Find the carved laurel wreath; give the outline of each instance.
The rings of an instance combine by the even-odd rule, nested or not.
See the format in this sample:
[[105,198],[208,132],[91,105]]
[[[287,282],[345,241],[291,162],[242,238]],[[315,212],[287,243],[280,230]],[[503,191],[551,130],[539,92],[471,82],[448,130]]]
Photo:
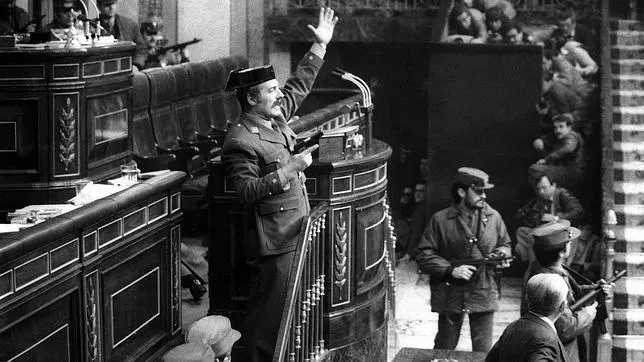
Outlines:
[[[347,241],[346,222],[344,219],[343,213],[340,212],[338,220],[335,226],[335,233],[334,237],[335,241],[335,266],[334,271],[335,281],[334,283],[341,292],[346,282],[347,260],[346,251],[347,253]],[[342,295],[340,293],[340,299],[342,299]]]
[[61,116],[59,120],[59,161],[65,165],[65,172],[68,172],[69,166],[76,156],[75,153],[75,137],[76,133],[75,120],[75,114],[74,110],[71,106],[71,99],[68,97],[64,106],[61,110]]

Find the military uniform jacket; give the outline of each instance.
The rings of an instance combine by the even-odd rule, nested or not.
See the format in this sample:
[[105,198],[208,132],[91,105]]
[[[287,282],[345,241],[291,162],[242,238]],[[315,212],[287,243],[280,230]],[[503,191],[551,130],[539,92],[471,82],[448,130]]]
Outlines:
[[469,259],[481,259],[486,255],[493,252],[501,252],[507,256],[511,255],[510,246],[511,240],[500,214],[486,203],[481,211],[478,222],[480,226],[478,241],[472,242],[475,231],[470,233],[464,230],[461,223],[458,219],[463,217],[459,208],[454,205],[433,215],[420,240],[416,257],[420,268],[430,274],[431,300],[432,311],[439,313],[473,313],[493,311],[498,310],[498,294],[492,268],[481,266],[469,281],[453,280],[451,275],[453,268],[449,261]]
[[520,226],[526,226],[531,228],[535,228],[542,223],[541,221],[544,214],[548,213],[556,215],[561,219],[569,220],[574,225],[580,225],[584,215],[584,211],[582,206],[578,199],[569,191],[565,188],[557,187],[554,192],[552,199],[548,202],[537,197],[518,210],[516,218],[519,222]]
[[222,160],[225,165],[228,179],[246,210],[245,249],[247,257],[252,258],[269,255],[277,255],[295,250],[302,222],[310,211],[303,173],[287,175],[280,169],[288,163],[294,148],[296,136],[287,124],[286,120],[291,118],[312,87],[323,60],[309,51],[298,66],[295,72],[286,82],[283,90],[284,98],[281,105],[283,117],[279,117],[273,120],[279,127],[279,131],[267,128],[251,115],[243,113],[238,123],[229,130],[223,146]]

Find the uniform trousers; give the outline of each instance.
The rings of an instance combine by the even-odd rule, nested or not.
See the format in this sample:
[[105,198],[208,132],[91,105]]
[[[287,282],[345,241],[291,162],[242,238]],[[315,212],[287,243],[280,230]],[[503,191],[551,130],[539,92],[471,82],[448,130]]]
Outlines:
[[[473,351],[482,352],[486,353],[491,349],[493,340],[493,328],[494,322],[493,318],[494,312],[488,312],[472,313],[468,314],[470,326],[470,331]],[[435,340],[434,349],[455,349],[459,341],[461,329],[465,315],[460,313],[450,313],[448,314],[439,314],[438,327],[438,331]]]
[[254,281],[251,287],[251,299],[247,308],[248,312],[245,321],[244,332],[242,336],[245,342],[245,353],[246,357],[243,361],[253,362],[266,361],[272,361],[278,334],[288,286],[289,278],[295,255],[295,251],[283,254],[256,258],[249,262]]

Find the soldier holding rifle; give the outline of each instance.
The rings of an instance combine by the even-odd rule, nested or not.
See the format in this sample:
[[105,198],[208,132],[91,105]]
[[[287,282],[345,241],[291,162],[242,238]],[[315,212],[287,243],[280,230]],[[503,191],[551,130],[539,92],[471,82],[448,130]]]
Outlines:
[[[564,219],[537,227],[533,232],[534,242],[533,248],[536,260],[531,263],[524,277],[524,285],[521,306],[521,315],[527,313],[528,300],[525,291],[525,283],[534,275],[542,273],[552,273],[560,275],[565,279],[569,287],[568,300],[568,306],[561,316],[555,323],[556,330],[567,352],[567,361],[588,361],[588,347],[584,336],[591,328],[598,311],[598,303],[596,302],[576,310],[571,309],[571,305],[596,286],[590,285],[579,285],[577,281],[571,277],[568,270],[564,267],[563,263],[570,253],[570,243],[580,236],[580,230],[570,226],[570,222]],[[602,291],[605,295],[612,295],[613,284],[601,280],[599,284]]]
[[[494,187],[489,181],[489,176],[481,170],[464,166],[459,169],[451,191],[453,202],[451,206],[434,214],[420,239],[416,258],[421,270],[430,274],[431,300],[432,311],[439,313],[438,329],[434,345],[434,349],[454,349],[458,343],[463,320],[467,313],[469,317],[473,351],[488,352],[492,345],[493,316],[498,307],[499,295],[493,269],[509,267],[510,247],[511,240],[500,214],[486,202],[486,191]],[[472,259],[469,263],[463,264],[458,261]]]

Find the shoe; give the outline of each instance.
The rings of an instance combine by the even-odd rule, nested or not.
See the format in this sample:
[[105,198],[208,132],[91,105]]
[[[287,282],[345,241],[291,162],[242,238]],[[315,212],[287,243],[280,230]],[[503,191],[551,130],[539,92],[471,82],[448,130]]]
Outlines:
[[188,288],[194,300],[196,301],[200,300],[207,291],[206,286],[201,283],[201,281],[191,274],[181,276],[181,286],[184,288]]

